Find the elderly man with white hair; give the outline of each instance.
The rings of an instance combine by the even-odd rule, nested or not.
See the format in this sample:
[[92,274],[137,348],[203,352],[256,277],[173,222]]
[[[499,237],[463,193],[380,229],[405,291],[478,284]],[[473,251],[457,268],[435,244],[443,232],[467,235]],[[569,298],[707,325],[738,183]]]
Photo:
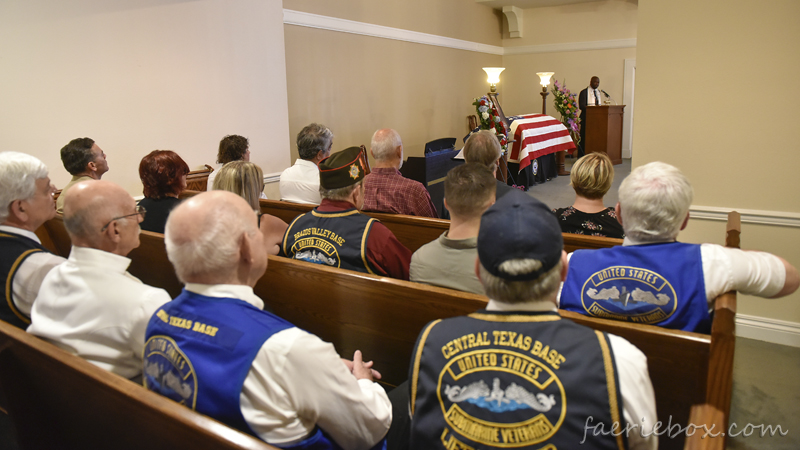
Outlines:
[[126,257],[130,251],[139,246],[139,224],[146,213],[122,187],[106,180],[77,182],[67,193],[64,204],[64,223],[72,243],[70,255],[66,262],[55,268],[46,276],[32,309],[32,325],[26,330],[104,369],[129,379],[138,379],[142,370],[141,356],[144,345],[144,334],[148,320],[156,309],[171,299],[167,291],[146,285],[126,271],[132,260]]
[[168,256],[185,288],[175,300],[165,305],[154,314],[148,326],[144,357],[145,387],[267,442],[287,449],[326,448],[366,449],[381,444],[391,422],[391,405],[385,392],[373,379],[372,362],[364,363],[358,350],[353,361],[343,361],[330,344],[263,310],[265,302],[253,293],[253,287],[265,272],[268,260],[263,235],[258,230],[256,214],[242,198],[226,191],[213,191],[192,197],[173,210],[167,222],[165,238]]
[[15,152],[1,152],[0,157],[0,202],[3,206],[0,211],[0,280],[5,288],[5,301],[0,302],[0,319],[23,329],[29,325],[31,309],[45,275],[54,267],[65,261],[62,257],[53,254],[43,247],[39,239],[34,232],[46,221],[54,217],[56,212],[53,194],[55,189],[48,176],[48,169],[39,159],[26,154]]
[[399,170],[403,162],[403,145],[400,136],[394,129],[380,129],[372,136],[370,151],[376,161],[375,166],[364,179],[365,195],[363,210],[437,218],[437,212],[426,188],[419,182],[403,177]]
[[727,248],[712,244],[688,244],[677,242],[678,234],[688,223],[693,191],[688,179],[675,167],[661,162],[653,162],[637,168],[621,183],[616,214],[624,229],[626,237],[622,246],[597,250],[578,250],[571,255],[568,274],[560,296],[560,308],[598,317],[652,324],[669,328],[709,333],[714,299],[723,293],[734,290],[750,295],[771,298],[786,296],[797,290],[800,280],[797,269],[782,258],[767,253]]

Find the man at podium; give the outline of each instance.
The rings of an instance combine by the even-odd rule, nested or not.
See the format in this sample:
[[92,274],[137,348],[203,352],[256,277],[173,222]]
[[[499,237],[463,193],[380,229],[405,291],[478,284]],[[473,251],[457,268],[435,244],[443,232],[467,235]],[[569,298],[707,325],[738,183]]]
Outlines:
[[598,76],[593,76],[590,81],[590,85],[581,91],[578,99],[579,107],[581,111],[580,116],[580,121],[581,125],[580,130],[580,142],[578,146],[578,158],[582,157],[585,153],[586,125],[586,110],[589,105],[597,106],[601,105],[600,95],[598,90],[600,81]]

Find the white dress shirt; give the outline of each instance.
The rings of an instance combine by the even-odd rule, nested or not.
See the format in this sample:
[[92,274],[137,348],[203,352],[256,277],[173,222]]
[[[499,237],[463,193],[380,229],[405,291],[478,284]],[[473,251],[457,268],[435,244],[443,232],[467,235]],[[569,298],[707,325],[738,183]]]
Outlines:
[[72,246],[69,258],[62,264],[52,269],[44,279],[31,312],[32,324],[26,329],[29,333],[39,336],[72,353],[104,369],[130,379],[140,376],[142,371],[142,354],[147,323],[156,310],[172,299],[165,290],[146,285],[126,271],[131,262],[129,258],[96,249]]
[[[639,426],[627,433],[629,450],[647,450],[656,449],[658,445],[658,437],[652,431],[657,421],[655,395],[649,375],[646,356],[637,348],[624,338],[607,333],[615,362],[619,384],[620,392],[623,402],[623,415],[627,424]],[[555,304],[549,301],[519,304],[508,304],[490,299],[485,310],[494,311],[529,311],[534,312],[557,311]],[[593,437],[590,429],[587,437]]]
[[[589,86],[587,93],[587,104],[590,106],[602,105],[602,100],[600,96],[600,91],[596,90]],[[598,92],[596,97],[595,92]]]
[[[32,306],[44,278],[52,268],[67,260],[63,257],[47,252],[36,252],[29,255],[18,268],[12,283],[12,300],[19,311],[30,317]],[[0,231],[23,236],[41,244],[39,239],[34,232],[5,225],[0,225]]]
[[[343,449],[369,449],[384,437],[392,421],[392,408],[386,392],[378,383],[355,378],[342,361],[332,345],[305,331],[293,327],[274,334],[261,347],[244,382],[240,400],[242,416],[254,432],[267,442],[280,445],[287,445],[306,438],[317,425],[332,437]],[[204,296],[240,299],[262,310],[264,303],[249,286],[233,285],[208,285],[188,283],[185,289]]]
[[296,203],[313,204],[318,205],[321,201],[319,190],[319,170],[316,164],[310,161],[298,158],[294,165],[286,169],[281,173],[279,186],[280,190],[281,200]]

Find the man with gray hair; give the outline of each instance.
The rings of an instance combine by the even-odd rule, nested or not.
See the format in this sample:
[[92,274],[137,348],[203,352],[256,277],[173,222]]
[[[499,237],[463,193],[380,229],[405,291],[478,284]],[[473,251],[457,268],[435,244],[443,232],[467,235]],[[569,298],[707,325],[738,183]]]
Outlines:
[[786,296],[797,290],[800,280],[797,270],[783,258],[763,252],[745,251],[709,244],[686,244],[677,242],[678,234],[688,223],[693,191],[688,179],[675,167],[661,162],[653,162],[634,169],[620,186],[616,214],[624,229],[626,236],[622,246],[597,250],[579,250],[571,254],[569,273],[560,296],[560,308],[592,316],[649,324],[695,332],[709,333],[711,329],[711,314],[715,298],[726,292],[734,290],[750,295],[771,298]]
[[[547,206],[522,192],[511,192],[499,200],[484,213],[481,220],[475,269],[489,299],[486,309],[469,315],[430,322],[422,331],[411,359],[410,396],[411,427],[410,448],[578,448],[588,439],[588,448],[651,449],[657,447],[657,436],[651,431],[656,419],[654,392],[648,374],[646,356],[625,339],[590,329],[560,317],[556,308],[556,297],[560,283],[568,271],[560,227]],[[617,433],[586,433],[591,429],[617,430]],[[631,433],[625,433],[626,424],[634,426]],[[637,427],[646,426],[645,438]]]
[[372,362],[363,362],[360,351],[355,352],[353,361],[343,361],[330,344],[263,310],[264,301],[254,294],[253,287],[266,271],[268,262],[264,238],[257,225],[257,215],[241,197],[226,191],[213,191],[190,198],[174,209],[167,220],[165,239],[168,256],[185,288],[175,300],[166,304],[153,315],[148,325],[144,357],[145,387],[274,445],[291,449],[320,448],[367,449],[382,441],[391,423],[391,405],[383,388],[372,380],[380,375],[371,370]]
[[155,310],[171,299],[166,291],[146,285],[126,271],[132,260],[126,257],[130,251],[139,246],[139,224],[143,219],[145,212],[123,188],[111,182],[97,180],[76,183],[65,195],[64,224],[72,242],[71,252],[66,262],[51,270],[42,283],[31,313],[32,325],[26,330],[104,369],[129,379],[139,379],[142,371],[142,355],[146,325]]
[[93,139],[86,137],[73,139],[61,149],[60,154],[62,162],[66,170],[72,175],[72,179],[62,190],[57,202],[57,212],[63,214],[64,204],[64,194],[75,184],[82,181],[95,180],[100,180],[109,169],[105,154],[101,148],[97,145]]
[[321,198],[319,192],[319,162],[329,156],[332,147],[333,135],[330,129],[321,124],[313,123],[303,128],[298,134],[296,142],[299,156],[294,165],[286,169],[281,173],[279,186],[280,190],[281,200],[290,202],[319,205]]
[[1,152],[0,157],[0,202],[3,206],[0,210],[0,280],[5,288],[5,301],[0,302],[0,319],[11,324],[24,329],[30,324],[30,312],[44,277],[54,267],[65,261],[62,257],[53,254],[43,247],[35,232],[44,222],[55,216],[55,203],[53,199],[54,188],[48,176],[48,169],[39,159],[26,154],[15,152]]
[[375,166],[366,177],[364,183],[365,191],[364,210],[400,214],[437,218],[438,214],[426,188],[419,182],[403,177],[399,170],[403,162],[403,146],[400,136],[394,129],[380,129],[372,136],[370,151],[376,161]]
[[[483,130],[474,133],[468,138],[462,151],[463,156],[467,163],[477,163],[488,167],[495,177],[502,157],[502,152],[501,147],[496,135],[488,130]],[[515,188],[502,181],[496,179],[496,196],[497,200]]]

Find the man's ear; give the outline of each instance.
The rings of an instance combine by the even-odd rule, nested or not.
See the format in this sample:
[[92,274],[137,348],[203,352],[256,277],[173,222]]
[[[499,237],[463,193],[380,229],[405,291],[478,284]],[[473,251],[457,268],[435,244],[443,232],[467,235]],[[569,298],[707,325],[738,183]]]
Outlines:
[[239,246],[240,260],[248,264],[252,264],[253,260],[253,244],[250,238],[247,233],[243,233],[241,238],[239,242]]
[[27,211],[28,205],[22,203],[25,203],[25,200],[15,200],[8,205],[10,218],[16,219],[15,222],[25,223],[28,219],[28,215]]
[[619,225],[623,225],[623,222],[621,212],[621,207],[619,202],[617,202],[615,206],[615,215],[616,213],[617,221],[621,224]]
[[105,231],[108,237],[113,243],[118,244],[122,239],[121,233],[121,229],[119,225],[119,220],[115,220],[111,222],[111,223]]
[[476,256],[475,261],[475,273],[480,282],[481,281],[480,271],[480,263],[479,258],[480,257]]
[[684,230],[688,224],[688,222],[690,218],[690,213],[687,212],[687,214],[680,228],[680,230]]
[[449,210],[449,208],[448,203],[446,198],[443,198],[443,203],[445,208]]

